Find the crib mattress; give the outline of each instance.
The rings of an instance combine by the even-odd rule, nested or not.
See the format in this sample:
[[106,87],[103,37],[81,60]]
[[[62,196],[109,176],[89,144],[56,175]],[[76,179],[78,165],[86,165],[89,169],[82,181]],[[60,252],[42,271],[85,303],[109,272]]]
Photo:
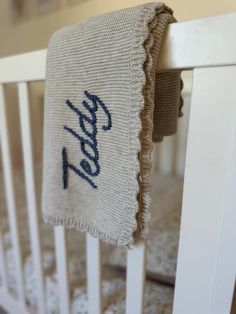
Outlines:
[[[171,276],[175,276],[179,232],[180,214],[182,194],[182,180],[174,177],[153,173],[152,204],[150,209],[152,217],[150,228],[150,235],[147,241],[147,270]],[[103,275],[102,289],[104,304],[104,313],[125,313],[125,278],[108,265],[126,266],[126,249],[114,247],[102,244],[102,253]],[[86,272],[85,235],[74,230],[67,230],[69,276],[71,293],[71,313],[76,314],[81,313],[87,313]],[[22,251],[25,284],[27,301],[32,312],[36,312],[36,297],[34,268],[30,248],[30,241],[27,216],[23,169],[14,170],[14,177],[16,193],[17,210]],[[45,275],[45,285],[47,313],[59,313],[59,300],[55,258],[53,230],[52,226],[40,222],[43,251],[43,264]],[[168,314],[172,312],[173,288],[147,281],[145,292],[145,313],[151,314],[163,313]],[[9,288],[12,294],[16,295],[15,284],[15,264],[5,205],[4,190],[0,189],[0,200],[1,228],[6,257],[7,278]],[[41,165],[37,164],[35,168],[38,204],[40,209],[41,181]],[[0,185],[3,179],[0,173]]]

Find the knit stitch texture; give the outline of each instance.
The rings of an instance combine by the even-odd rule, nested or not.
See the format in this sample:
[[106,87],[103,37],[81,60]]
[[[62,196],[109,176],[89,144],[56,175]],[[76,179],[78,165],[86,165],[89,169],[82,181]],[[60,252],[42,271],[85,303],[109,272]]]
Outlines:
[[153,141],[160,141],[164,136],[176,133],[177,119],[181,115],[182,101],[180,94],[182,87],[179,71],[156,73],[158,58],[164,33],[168,24],[176,21],[170,8],[161,3],[149,3],[90,18],[77,24],[65,27],[54,33],[49,42],[47,62],[44,129],[44,161],[42,207],[44,221],[89,232],[93,235],[110,244],[129,247],[133,244],[135,236],[147,237],[148,231],[149,211],[150,199],[149,194],[151,182],[150,178],[152,145]]

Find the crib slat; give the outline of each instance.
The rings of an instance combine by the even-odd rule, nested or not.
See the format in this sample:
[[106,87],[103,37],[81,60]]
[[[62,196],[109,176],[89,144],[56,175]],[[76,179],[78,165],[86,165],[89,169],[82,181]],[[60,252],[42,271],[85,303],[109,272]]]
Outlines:
[[134,248],[128,250],[127,255],[127,268],[126,291],[126,314],[143,314],[144,298],[145,277],[146,269],[146,242],[143,238],[136,241]]
[[101,258],[100,245],[100,241],[99,239],[92,236],[88,233],[86,234],[87,250],[87,287],[88,295],[89,309],[88,313],[91,314],[101,314],[102,312],[102,308],[101,285]]
[[14,188],[12,168],[12,164],[10,150],[8,130],[8,126],[6,114],[6,106],[4,96],[4,92],[3,85],[0,85],[0,131],[2,150],[2,154],[4,177],[6,194],[6,198],[8,211],[9,222],[12,240],[13,249],[16,268],[16,281],[18,297],[24,307],[25,305],[25,293],[23,279],[22,259],[21,252],[20,242],[19,231],[16,212],[15,193]]
[[159,153],[158,151],[159,159],[159,169],[161,173],[168,175],[173,175],[175,170],[175,152],[176,138],[173,134],[173,136],[166,137],[159,145],[158,143],[158,147]]
[[178,131],[176,135],[176,150],[175,169],[175,174],[183,178],[184,174],[185,163],[186,153],[187,140],[188,128],[189,114],[191,90],[187,93],[183,94],[184,98],[184,104],[183,111],[184,115],[178,122]]
[[236,195],[235,191],[236,183],[236,93],[235,85],[236,76],[236,66],[194,69],[192,98],[189,127],[185,173],[183,200],[176,282],[173,314],[187,313],[196,314],[203,313],[216,314],[230,313],[232,297],[235,282],[236,266],[236,252],[235,248],[236,230]]
[[[4,310],[4,312],[1,311],[1,313],[16,314],[14,313],[21,314],[31,314],[22,304],[13,298],[11,294],[2,289],[0,289],[0,293],[1,309],[3,308]],[[39,314],[41,314],[40,312]]]
[[31,244],[31,248],[32,252],[36,278],[37,292],[37,303],[39,312],[42,313],[45,311],[44,300],[44,283],[42,263],[41,244],[40,238],[39,221],[38,211],[36,197],[35,180],[34,175],[32,143],[32,132],[30,120],[30,113],[29,104],[27,83],[23,82],[18,83],[18,90],[20,111],[21,129],[23,150],[24,162],[24,166],[26,185],[26,192],[28,207],[27,205],[28,211],[29,223]]
[[5,255],[3,243],[2,234],[1,229],[0,232],[0,275],[2,283],[2,286],[4,290],[7,290],[7,281],[6,274],[5,259]]
[[66,241],[66,232],[64,227],[62,226],[56,226],[58,227],[54,227],[55,241],[56,250],[57,272],[57,276],[59,288],[60,304],[60,313],[63,314],[69,314],[70,312],[70,296],[69,285],[68,268],[68,264]]

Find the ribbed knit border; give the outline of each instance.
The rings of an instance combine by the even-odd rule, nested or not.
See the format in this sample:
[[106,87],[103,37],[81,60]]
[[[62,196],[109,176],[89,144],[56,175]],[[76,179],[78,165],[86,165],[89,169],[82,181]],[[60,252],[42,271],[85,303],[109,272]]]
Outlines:
[[55,226],[63,225],[65,228],[72,229],[77,229],[82,232],[89,232],[92,236],[97,237],[107,244],[118,245],[118,241],[117,237],[113,237],[99,230],[98,227],[93,224],[88,223],[78,217],[68,217],[50,216],[44,215],[43,218],[44,222],[47,223],[53,224]]
[[[137,28],[135,32],[134,47],[132,58],[133,70],[133,79],[131,99],[132,106],[131,117],[131,142],[132,144],[130,153],[131,157],[130,162],[131,178],[129,186],[130,188],[129,195],[132,222],[128,228],[128,232],[133,228],[133,234],[146,238],[148,234],[148,224],[150,220],[150,214],[149,209],[151,201],[150,193],[151,185],[152,154],[153,146],[152,136],[153,128],[154,95],[155,81],[151,73],[156,68],[157,60],[154,60],[151,52],[155,39],[152,30],[158,27],[158,14],[164,13],[168,15],[168,22],[176,21],[172,15],[173,11],[165,5],[155,4],[154,8],[144,7],[137,24]],[[134,238],[130,239],[127,237],[124,241],[128,241],[129,246],[133,245]],[[152,85],[151,89],[146,87]],[[132,184],[136,180],[136,184]],[[127,217],[127,221],[131,221]]]

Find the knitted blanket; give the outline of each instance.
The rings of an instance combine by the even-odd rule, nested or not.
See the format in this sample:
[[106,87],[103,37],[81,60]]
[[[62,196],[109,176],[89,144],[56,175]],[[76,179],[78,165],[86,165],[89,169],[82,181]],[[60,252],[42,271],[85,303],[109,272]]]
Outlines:
[[149,3],[90,18],[77,24],[65,27],[54,33],[49,42],[47,63],[44,132],[44,160],[42,206],[44,221],[89,232],[93,235],[110,244],[122,246],[131,246],[136,236],[147,237],[148,229],[150,197],[149,198],[151,165],[152,141],[160,141],[163,136],[173,134],[176,130],[177,117],[181,115],[182,103],[180,93],[182,86],[179,72],[170,72],[156,73],[159,52],[163,36],[168,23],[175,22],[172,10],[162,3]]

